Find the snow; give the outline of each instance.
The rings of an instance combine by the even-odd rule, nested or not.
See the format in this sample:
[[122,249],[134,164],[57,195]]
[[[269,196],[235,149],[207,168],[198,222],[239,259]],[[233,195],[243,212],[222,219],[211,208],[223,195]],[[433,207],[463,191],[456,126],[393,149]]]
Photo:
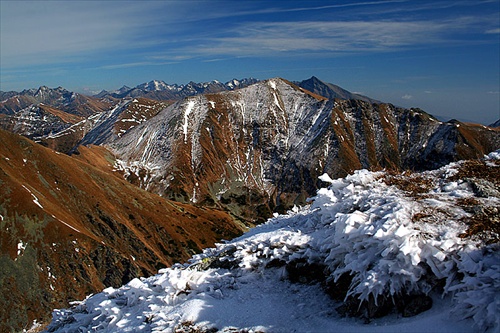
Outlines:
[[31,195],[33,198],[33,203],[34,203],[39,207],[42,209],[44,209],[44,208],[40,203],[38,197],[35,196],[35,193],[34,195],[30,189],[29,189],[24,185],[21,186],[28,191]]
[[189,102],[184,113],[184,122],[183,127],[184,139],[184,143],[187,143],[188,125],[189,115],[191,112],[196,103],[194,102],[196,101],[189,101]]
[[26,249],[27,243],[24,243],[21,239],[17,245],[17,256],[21,255],[24,251]]
[[[158,275],[134,280],[119,288],[109,288],[74,305],[71,309],[55,310],[48,330],[58,332],[91,331],[114,332],[152,332],[199,331],[215,328],[223,332],[246,331],[279,332],[435,332],[496,332],[499,328],[500,253],[498,244],[487,245],[459,236],[467,228],[461,220],[468,215],[456,202],[456,194],[473,196],[472,190],[463,184],[447,180],[459,164],[455,163],[435,171],[426,172],[421,176],[433,179],[436,186],[421,198],[410,197],[401,190],[383,182],[384,173],[361,170],[345,178],[333,180],[326,174],[319,178],[331,185],[320,190],[308,206],[294,209],[284,215],[278,215],[242,236],[196,255],[187,263],[160,270]],[[341,317],[335,309],[341,304],[328,297],[319,283],[290,283],[287,267],[297,260],[327,266],[326,279],[336,280],[348,272],[353,279],[346,294],[364,301],[381,296],[397,297],[401,293],[422,293],[433,297],[433,308],[408,319],[393,313],[365,324],[359,319]],[[420,220],[414,217],[433,210],[437,213]],[[499,205],[498,199],[488,198],[484,204]],[[436,287],[435,279],[443,279],[445,287]],[[498,159],[499,154],[489,154],[488,160]]]
[[79,233],[81,233],[81,231],[67,223],[60,219],[54,215],[51,215],[53,218],[70,228]]

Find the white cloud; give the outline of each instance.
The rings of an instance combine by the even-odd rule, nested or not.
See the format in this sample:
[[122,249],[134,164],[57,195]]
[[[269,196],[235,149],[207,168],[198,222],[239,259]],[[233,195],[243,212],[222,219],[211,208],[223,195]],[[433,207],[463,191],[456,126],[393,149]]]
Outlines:
[[496,28],[494,29],[490,29],[484,32],[487,34],[500,34],[500,28]]
[[408,94],[403,95],[401,98],[407,100],[409,100],[413,98],[413,96]]
[[215,37],[202,40],[195,46],[189,46],[174,51],[205,56],[215,56],[226,55],[237,56],[241,55],[264,56],[288,55],[296,53],[336,54],[391,51],[422,46],[431,44],[440,45],[458,42],[449,39],[448,35],[453,32],[465,31],[477,23],[473,18],[435,21],[417,21],[409,22],[380,20],[376,21],[310,21],[276,22],[249,22],[243,23],[232,29],[225,30],[225,37]]

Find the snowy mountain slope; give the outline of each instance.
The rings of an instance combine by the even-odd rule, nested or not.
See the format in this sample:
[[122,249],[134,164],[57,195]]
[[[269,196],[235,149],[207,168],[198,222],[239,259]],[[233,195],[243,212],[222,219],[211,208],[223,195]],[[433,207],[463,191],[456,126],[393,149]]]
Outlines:
[[122,160],[118,167],[134,178],[134,182],[142,187],[173,199],[223,207],[242,219],[252,222],[268,218],[272,211],[284,211],[314,194],[321,184],[317,177],[326,172],[335,177],[343,176],[357,169],[366,168],[376,170],[387,168],[398,170],[436,168],[458,159],[479,157],[500,147],[500,131],[480,126],[457,123],[442,123],[418,109],[406,110],[387,104],[373,104],[357,100],[329,100],[304,90],[285,80],[277,78],[261,82],[236,91],[190,97],[171,105],[154,117],[115,140],[105,142]]
[[24,109],[20,110],[14,115],[0,115],[0,128],[10,131],[17,134],[20,134],[32,139],[60,132],[83,119],[83,117],[67,113],[44,104],[41,103],[37,105],[31,105]]
[[[294,210],[285,215],[277,216],[240,237],[194,256],[189,263],[161,270],[158,275],[145,279],[135,279],[120,288],[109,288],[80,302],[75,302],[71,309],[55,310],[48,332],[70,332],[98,330],[104,332],[221,332],[249,331],[272,332],[395,332],[410,331],[469,332],[496,332],[499,328],[500,253],[498,228],[500,199],[500,150],[481,161],[455,163],[434,171],[410,174],[393,174],[360,170],[342,179],[333,180],[325,174],[321,177],[329,186],[318,191],[310,206]],[[474,228],[479,208],[489,212],[482,226]]]
[[155,115],[161,110],[165,108],[168,104],[164,102],[155,101],[141,98],[135,99],[125,99],[118,103],[112,109],[97,113],[63,130],[35,138],[38,142],[55,150],[66,153],[70,153],[76,151],[79,145],[100,144],[108,140],[119,137],[136,126],[146,121]]
[[[169,107],[150,120],[109,144],[125,162],[123,166],[131,169],[131,173],[138,173],[131,168],[143,166],[148,179],[141,185],[168,196],[175,195],[177,199],[191,200],[195,202],[218,201],[217,196],[226,196],[229,201],[235,200],[231,196],[241,196],[236,191],[241,191],[243,196],[253,188],[257,188],[255,200],[262,205],[262,209],[269,211],[267,198],[278,195],[276,187],[267,179],[279,177],[282,165],[286,164],[287,159],[308,158],[304,149],[321,134],[321,129],[328,125],[326,118],[333,103],[310,96],[281,79],[264,82],[232,92],[202,95],[186,99]],[[162,171],[152,173],[154,169]]]

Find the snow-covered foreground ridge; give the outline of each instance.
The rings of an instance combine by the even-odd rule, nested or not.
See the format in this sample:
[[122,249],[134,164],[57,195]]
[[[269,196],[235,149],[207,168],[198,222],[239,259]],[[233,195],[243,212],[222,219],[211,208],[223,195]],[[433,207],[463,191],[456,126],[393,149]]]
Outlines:
[[[311,205],[274,218],[236,239],[194,256],[189,263],[161,270],[158,275],[145,279],[135,279],[119,289],[109,288],[74,305],[73,309],[55,310],[53,321],[47,329],[51,332],[203,332],[268,331],[272,332],[307,331],[430,331],[451,332],[459,330],[495,331],[500,328],[500,257],[498,236],[486,231],[467,235],[468,225],[474,217],[465,204],[474,202],[485,211],[493,211],[497,220],[500,203],[497,185],[487,188],[491,182],[474,178],[457,178],[467,166],[463,161],[432,171],[419,174],[391,176],[381,172],[359,171],[343,179],[332,180],[325,174],[321,179],[330,183],[329,187],[319,190]],[[342,318],[335,308],[344,303],[343,314],[353,314],[371,320],[376,316],[368,305],[385,306],[389,303],[408,302],[423,295],[430,295],[434,300],[434,308],[411,318],[402,318],[399,304],[393,307],[389,316],[366,325],[355,319]],[[500,167],[500,150],[489,155],[480,163],[489,173],[497,174]],[[330,295],[342,295],[340,300],[334,300],[326,295],[328,288]],[[352,310],[348,305],[351,300],[358,301]],[[412,193],[402,186],[411,183]]]

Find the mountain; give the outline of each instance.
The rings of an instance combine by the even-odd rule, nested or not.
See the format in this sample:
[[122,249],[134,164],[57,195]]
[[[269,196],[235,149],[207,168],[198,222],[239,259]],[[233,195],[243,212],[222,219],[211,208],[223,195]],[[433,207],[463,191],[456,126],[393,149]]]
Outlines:
[[500,127],[500,119],[495,122],[489,125],[489,127]]
[[46,322],[52,308],[67,307],[72,300],[79,299],[110,286],[119,286],[136,277],[155,274],[158,269],[186,259],[204,247],[211,246],[222,238],[229,239],[241,233],[241,227],[225,212],[208,208],[200,208],[170,201],[140,189],[127,182],[113,167],[115,157],[102,147],[90,146],[80,146],[77,154],[70,156],[55,152],[18,135],[0,130],[0,292],[0,332],[18,331],[30,325],[33,321]]
[[236,239],[205,250],[185,263],[161,270],[158,274],[146,279],[135,279],[120,288],[108,288],[73,305],[70,309],[55,310],[48,332],[68,332],[100,330],[110,332],[409,332],[497,332],[500,327],[498,293],[500,282],[499,220],[500,150],[481,160],[460,161],[430,172],[397,174],[390,172],[370,172],[361,169],[344,178],[333,180],[326,174],[321,177],[328,186],[319,190],[310,205],[273,218]]
[[468,158],[478,158],[500,147],[500,130],[456,122],[442,123],[419,109],[402,109],[389,104],[373,104],[359,100],[330,100],[307,91],[285,80],[277,78],[265,81],[234,91],[188,97],[171,105],[149,120],[137,126],[120,137],[101,142],[112,150],[120,160],[119,166],[133,183],[171,199],[227,209],[236,216],[251,223],[267,219],[273,211],[284,212],[295,204],[302,204],[322,185],[317,177],[326,172],[335,177],[341,177],[358,169],[420,170],[437,168],[450,162]]
[[22,110],[32,105],[37,105],[41,103],[71,114],[84,117],[90,116],[98,112],[102,112],[110,107],[114,104],[114,100],[91,97],[69,91],[61,87],[55,88],[50,88],[42,86],[37,89],[30,89],[17,93],[9,92],[7,96],[11,96],[0,102],[0,114],[13,115]]
[[41,137],[60,132],[74,124],[83,120],[83,117],[65,112],[44,104],[40,103],[36,105],[34,104],[18,111],[12,115],[8,115],[0,114],[0,128],[31,138]]
[[258,82],[258,80],[252,78],[238,80],[234,79],[226,83],[222,83],[216,80],[210,82],[196,83],[192,81],[184,85],[172,84],[168,84],[160,80],[153,80],[146,83],[140,84],[133,88],[131,88],[124,86],[120,90],[113,92],[102,92],[97,96],[101,97],[110,96],[115,98],[140,97],[157,100],[178,100],[190,96],[207,93],[214,93],[239,89]]
[[111,138],[118,138],[131,129],[140,124],[148,120],[169,105],[169,103],[140,98],[136,99],[123,99],[111,109],[96,114],[66,128],[60,132],[52,133],[43,137],[37,137],[36,140],[43,145],[51,148],[60,152],[69,153],[75,152],[80,145],[93,144],[100,144]]
[[350,99],[359,100],[371,103],[381,103],[381,102],[368,97],[350,92],[336,85],[330,83],[326,83],[320,80],[317,77],[313,76],[309,79],[294,83],[298,85],[298,86],[309,91],[329,99]]
[[147,83],[141,84],[137,86],[137,88],[148,92],[151,91],[158,91],[171,90],[172,86],[169,85],[162,81],[154,80]]

